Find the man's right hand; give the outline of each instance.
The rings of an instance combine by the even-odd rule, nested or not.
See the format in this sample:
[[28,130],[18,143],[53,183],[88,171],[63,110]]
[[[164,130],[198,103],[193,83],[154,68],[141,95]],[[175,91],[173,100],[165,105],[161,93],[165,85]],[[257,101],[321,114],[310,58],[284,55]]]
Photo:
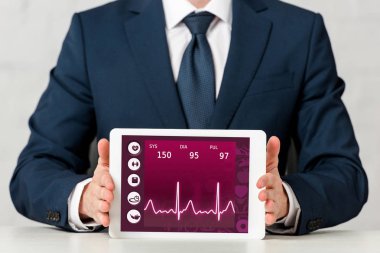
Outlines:
[[101,139],[98,143],[98,149],[99,157],[98,164],[95,170],[94,175],[91,182],[85,186],[81,198],[79,206],[79,212],[81,220],[92,219],[97,223],[105,227],[108,227],[110,223],[109,212],[114,196],[113,192],[114,188],[114,184],[109,171],[109,142],[105,139]]

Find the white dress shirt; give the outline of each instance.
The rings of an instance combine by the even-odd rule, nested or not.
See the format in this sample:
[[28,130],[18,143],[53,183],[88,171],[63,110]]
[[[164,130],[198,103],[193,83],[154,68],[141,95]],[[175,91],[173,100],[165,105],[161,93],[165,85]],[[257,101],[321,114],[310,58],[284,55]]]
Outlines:
[[[232,0],[211,0],[208,5],[202,9],[198,9],[186,0],[162,0],[166,23],[166,33],[174,80],[177,81],[183,55],[192,38],[191,33],[187,27],[182,21],[189,13],[196,12],[207,11],[215,15],[215,19],[211,23],[206,35],[208,41],[212,52],[215,70],[215,93],[217,98],[219,93],[229,50],[231,38],[232,24]],[[300,207],[294,193],[289,185],[284,182],[283,184],[289,199],[289,215],[270,227],[266,228],[272,232],[279,233],[295,233],[300,215]],[[79,204],[82,192],[85,185],[91,181],[85,180],[77,185],[71,194],[68,201],[69,219],[69,223],[72,228],[77,231],[92,231],[97,224],[91,223],[83,224],[79,217]]]

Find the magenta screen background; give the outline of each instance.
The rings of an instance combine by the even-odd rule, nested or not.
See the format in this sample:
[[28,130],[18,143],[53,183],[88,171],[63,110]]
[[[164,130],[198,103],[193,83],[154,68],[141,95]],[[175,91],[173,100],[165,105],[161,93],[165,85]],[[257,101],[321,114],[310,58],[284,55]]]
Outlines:
[[[121,231],[168,232],[203,232],[248,233],[249,161],[249,138],[205,137],[182,137],[130,136],[124,135],[122,143],[122,176],[121,221]],[[191,199],[195,210],[211,212],[208,214],[202,213],[195,215],[190,207],[178,216],[178,209],[176,208],[177,182],[179,182],[179,208],[182,212]],[[136,224],[129,223],[126,216],[130,209],[137,209],[141,214],[141,220]],[[130,205],[127,200],[128,193],[132,191],[138,191],[141,197],[140,205],[134,206]],[[133,155],[128,152],[128,144],[133,141],[139,142],[142,151],[137,155]],[[141,168],[137,171],[131,171],[128,167],[128,160],[134,157],[141,161]],[[129,186],[127,179],[130,174],[138,174],[141,180],[140,186],[136,187]],[[157,151],[170,151],[172,156],[170,159],[159,159]],[[219,183],[219,206],[221,211],[219,218],[216,206],[217,190],[217,183]],[[176,210],[176,213],[154,213],[153,206],[156,210]],[[200,159],[189,159],[189,152],[198,152]],[[229,152],[228,160],[221,160],[219,156],[220,152]],[[218,150],[210,149],[210,145],[217,146]],[[180,145],[186,145],[187,149],[180,149]],[[158,148],[150,148],[150,145],[156,145]]]

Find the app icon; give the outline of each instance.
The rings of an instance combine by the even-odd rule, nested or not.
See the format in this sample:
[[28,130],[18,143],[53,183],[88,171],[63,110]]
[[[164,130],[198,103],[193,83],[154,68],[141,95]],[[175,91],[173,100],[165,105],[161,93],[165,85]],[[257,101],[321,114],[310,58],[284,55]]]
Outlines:
[[136,174],[131,174],[128,178],[128,184],[133,187],[137,187],[140,183],[140,177]]
[[129,169],[134,170],[132,171],[136,171],[140,168],[141,164],[139,160],[140,159],[135,158],[131,158],[128,162],[128,165]]
[[139,154],[140,152],[140,148],[141,150],[140,144],[138,142],[132,141],[134,142],[130,142],[128,146],[128,150],[130,154],[135,155]]
[[127,200],[128,198],[128,202],[132,205],[138,205],[140,203],[141,199],[140,194],[136,192],[130,192],[128,195]]
[[139,222],[141,218],[141,215],[139,211],[134,209],[130,210],[127,214],[127,219],[130,223],[135,224]]

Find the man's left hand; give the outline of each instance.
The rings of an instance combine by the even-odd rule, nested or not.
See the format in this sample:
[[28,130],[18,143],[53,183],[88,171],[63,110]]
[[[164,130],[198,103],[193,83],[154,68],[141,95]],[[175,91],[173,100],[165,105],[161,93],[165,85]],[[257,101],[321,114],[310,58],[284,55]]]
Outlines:
[[280,150],[280,140],[276,137],[272,136],[267,143],[266,174],[259,179],[256,186],[260,189],[265,187],[265,189],[261,190],[258,197],[260,201],[265,201],[265,221],[267,226],[274,224],[278,220],[288,215],[288,211],[289,207],[288,197],[286,191],[283,186],[281,177],[280,177],[278,169],[278,165],[279,161],[278,157]]

